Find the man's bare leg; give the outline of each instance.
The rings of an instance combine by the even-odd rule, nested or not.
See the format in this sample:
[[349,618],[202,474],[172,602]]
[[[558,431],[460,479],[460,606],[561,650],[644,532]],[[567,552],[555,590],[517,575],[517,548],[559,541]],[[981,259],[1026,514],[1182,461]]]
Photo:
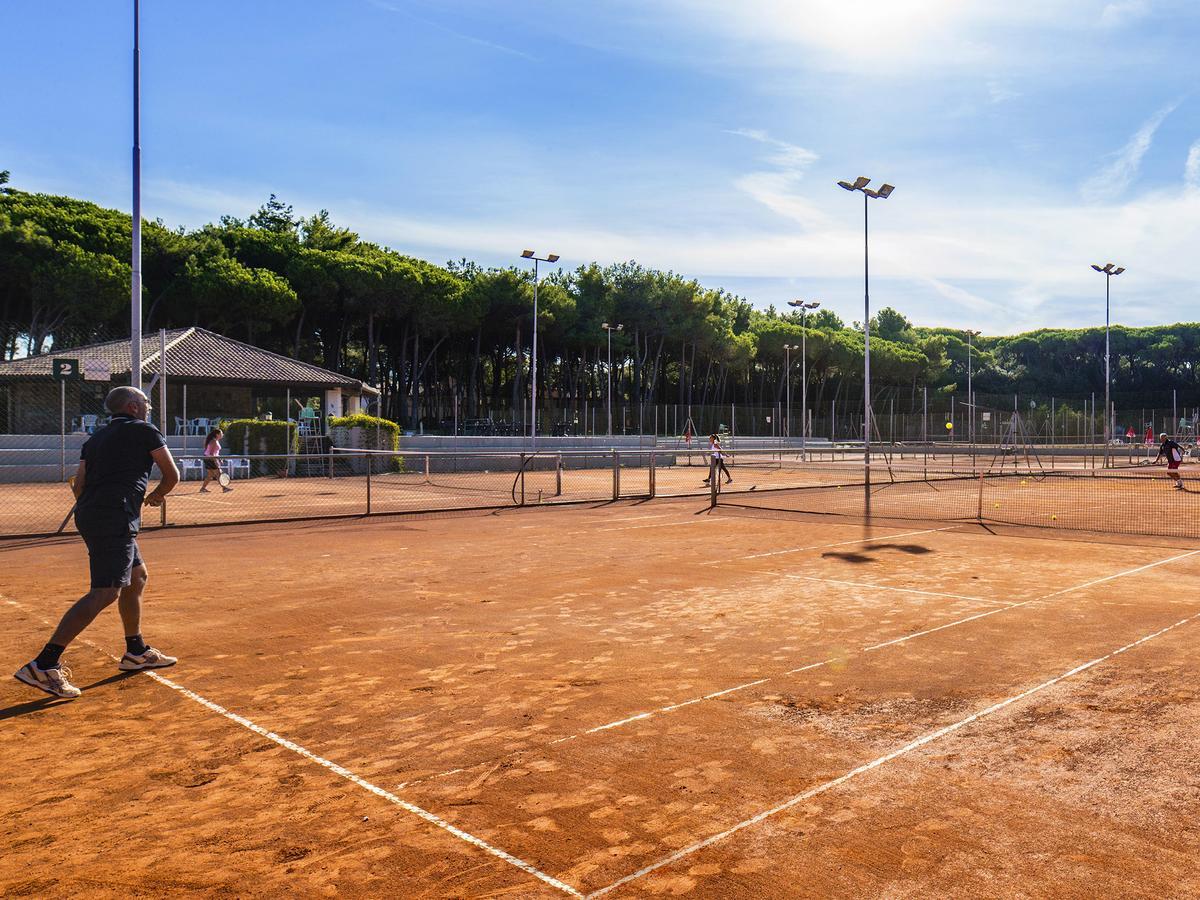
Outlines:
[[123,591],[119,588],[93,588],[82,597],[65,613],[50,639],[50,643],[60,646],[66,647],[86,629],[102,611],[116,601]]
[[133,568],[131,575],[131,583],[120,590],[118,606],[124,630],[124,635],[128,638],[140,635],[141,600],[148,580],[148,570],[144,564]]

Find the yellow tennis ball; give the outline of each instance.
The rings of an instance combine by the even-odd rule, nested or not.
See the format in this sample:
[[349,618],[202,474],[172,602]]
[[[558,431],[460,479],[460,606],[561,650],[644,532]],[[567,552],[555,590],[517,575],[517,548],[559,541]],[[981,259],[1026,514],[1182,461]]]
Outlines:
[[1056,520],[1057,518],[1058,517],[1054,514],[1051,515],[1052,520]]
[[953,423],[948,421],[945,425],[946,429],[949,430],[953,429]]
[[994,508],[998,509],[1000,508],[1000,504],[999,503],[995,503],[994,506]]

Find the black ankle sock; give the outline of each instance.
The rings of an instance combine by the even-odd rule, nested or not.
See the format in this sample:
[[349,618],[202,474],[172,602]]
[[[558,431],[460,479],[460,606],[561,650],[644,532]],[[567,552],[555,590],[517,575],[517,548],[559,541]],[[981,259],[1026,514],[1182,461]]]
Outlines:
[[35,662],[38,668],[44,670],[51,668],[55,668],[59,666],[61,656],[65,650],[64,646],[48,642],[36,658]]
[[135,655],[141,655],[146,651],[147,647],[140,633],[133,636],[126,636],[126,648],[128,653]]

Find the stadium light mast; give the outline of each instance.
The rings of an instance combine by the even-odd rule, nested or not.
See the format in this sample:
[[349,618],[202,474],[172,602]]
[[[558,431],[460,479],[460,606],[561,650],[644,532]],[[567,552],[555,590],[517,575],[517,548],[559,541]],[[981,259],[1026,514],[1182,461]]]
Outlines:
[[972,380],[973,370],[972,364],[973,338],[980,335],[981,331],[968,329],[965,332],[968,338],[968,388],[969,422],[968,437],[973,446],[975,442],[975,405]]
[[141,157],[140,134],[140,0],[134,0],[133,7],[134,16],[133,29],[133,137],[132,160],[132,239],[131,262],[131,385],[140,390],[142,385],[142,360],[141,347],[142,327],[141,304],[142,299],[141,220]]
[[797,299],[788,301],[788,305],[801,310],[802,318],[802,343],[801,347],[802,365],[802,424],[801,447],[801,459],[806,461],[807,411],[807,403],[806,394],[807,382],[806,359],[806,333],[807,327],[806,323],[807,311],[817,309],[821,305],[819,301],[807,302]]
[[848,191],[860,191],[864,196],[864,401],[864,431],[863,435],[865,511],[866,516],[870,517],[870,434],[873,418],[870,384],[870,348],[869,344],[870,326],[869,281],[869,231],[868,208],[870,199],[887,199],[894,190],[894,186],[885,183],[877,190],[869,188],[870,179],[861,175],[853,183],[838,180],[837,185]]
[[1110,401],[1110,291],[1111,277],[1125,272],[1125,267],[1115,267],[1113,263],[1109,262],[1102,267],[1096,264],[1092,264],[1092,269],[1106,275],[1105,334],[1105,404],[1104,427],[1105,448],[1104,455],[1104,468],[1110,467],[1111,420],[1112,416]]
[[608,422],[607,431],[608,436],[612,437],[612,377],[611,373],[612,367],[612,333],[615,331],[619,332],[623,330],[623,324],[610,325],[608,322],[603,322],[601,326],[607,333],[608,358],[607,375],[607,418]]
[[559,255],[550,252],[546,257],[538,257],[533,250],[526,249],[522,251],[521,258],[534,260],[534,298],[532,350],[531,401],[531,445],[536,445],[537,427],[537,336],[538,314],[538,287],[539,283],[538,268],[538,263],[542,261],[554,263],[560,259]]
[[793,350],[801,350],[800,345],[795,345],[786,343],[781,346],[785,352],[785,382],[786,396],[785,400],[787,409],[785,419],[786,436],[790,438],[791,434],[791,407],[790,392],[791,388],[790,369],[790,352]]

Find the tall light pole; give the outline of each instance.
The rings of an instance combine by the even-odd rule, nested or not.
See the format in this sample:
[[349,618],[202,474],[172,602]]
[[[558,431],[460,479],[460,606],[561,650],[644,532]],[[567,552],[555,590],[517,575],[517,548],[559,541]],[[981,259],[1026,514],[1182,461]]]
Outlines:
[[838,186],[848,191],[860,191],[864,196],[864,394],[864,471],[865,515],[870,517],[870,434],[873,418],[871,403],[870,378],[870,349],[869,345],[870,323],[869,284],[869,248],[868,203],[869,199],[887,199],[894,190],[894,186],[885,183],[877,190],[868,188],[871,179],[861,175],[852,183],[844,181],[837,182]]
[[969,421],[968,436],[973,446],[975,442],[975,407],[972,382],[972,361],[973,337],[979,335],[981,331],[969,329],[965,332],[968,338],[968,389]]
[[1110,378],[1110,342],[1109,338],[1110,324],[1110,289],[1111,277],[1120,274],[1125,271],[1125,267],[1114,267],[1114,263],[1109,262],[1102,267],[1092,263],[1092,269],[1106,275],[1105,339],[1105,399],[1104,430],[1105,447],[1104,456],[1104,467],[1108,468],[1109,464],[1111,433]]
[[802,343],[801,347],[802,363],[802,420],[801,459],[806,461],[807,411],[806,393],[807,383],[806,360],[806,318],[808,310],[813,310],[821,306],[819,301],[806,302],[800,299],[788,301],[788,305],[801,310],[802,318]]
[[131,385],[140,390],[142,382],[141,345],[142,328],[141,311],[142,278],[141,227],[141,157],[140,134],[140,0],[134,0],[133,98],[132,201],[131,301]]
[[612,437],[612,377],[611,373],[612,365],[612,332],[624,330],[622,324],[611,325],[607,322],[603,322],[601,327],[607,332],[608,358],[607,375],[607,411],[608,425],[607,432],[608,436]]
[[531,444],[536,444],[537,426],[537,335],[538,313],[538,287],[539,283],[538,264],[541,260],[552,264],[560,259],[559,255],[551,253],[544,258],[536,256],[535,251],[526,249],[521,254],[522,258],[534,260],[534,298],[533,321],[532,355],[531,396]]
[[785,379],[786,407],[785,426],[786,436],[790,438],[791,432],[790,370],[790,351],[801,349],[799,345],[794,345],[785,343],[782,346],[785,352]]

